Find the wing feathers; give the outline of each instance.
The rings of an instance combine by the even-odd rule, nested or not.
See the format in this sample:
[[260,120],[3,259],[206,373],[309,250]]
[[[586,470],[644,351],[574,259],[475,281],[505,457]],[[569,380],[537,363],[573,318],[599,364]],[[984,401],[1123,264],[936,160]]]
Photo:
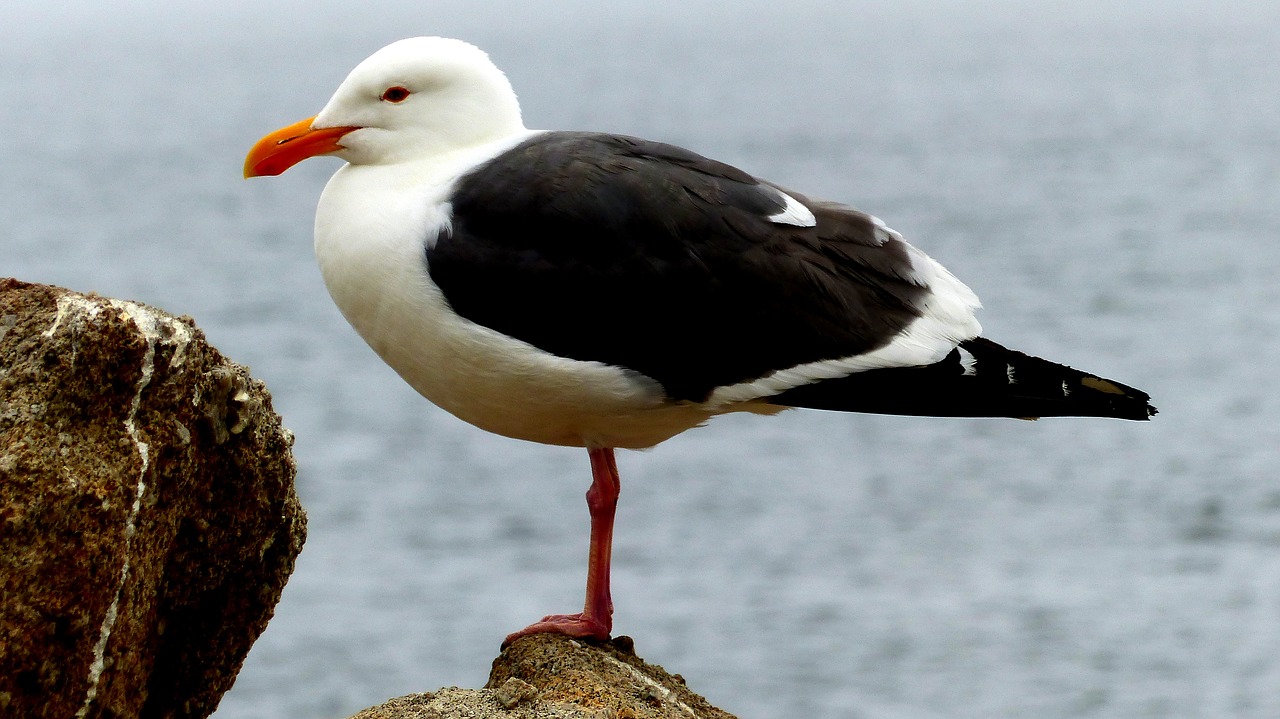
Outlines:
[[840,205],[813,201],[681,148],[614,135],[557,132],[538,135],[470,172],[457,183],[452,200],[451,232],[425,243],[429,273],[455,311],[466,318],[560,356],[615,365],[656,379],[673,400],[702,402],[715,396],[730,402],[774,393],[798,383],[868,368],[936,362],[963,339],[977,335],[976,298],[968,288],[874,217]]

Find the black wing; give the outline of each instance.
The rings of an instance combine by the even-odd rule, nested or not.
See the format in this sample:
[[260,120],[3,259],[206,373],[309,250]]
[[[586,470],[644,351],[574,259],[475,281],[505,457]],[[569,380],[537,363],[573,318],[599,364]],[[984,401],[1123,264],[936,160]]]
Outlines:
[[815,213],[816,227],[804,227],[772,219],[787,207],[782,191],[737,169],[674,146],[615,135],[558,132],[539,135],[471,171],[457,183],[452,200],[452,225],[427,244],[428,269],[450,305],[461,316],[560,356],[602,362],[644,374],[660,383],[672,399],[702,401],[717,387],[752,380],[798,364],[862,354],[884,346],[920,313],[919,303],[929,290],[916,280],[905,244],[864,213],[788,193]]

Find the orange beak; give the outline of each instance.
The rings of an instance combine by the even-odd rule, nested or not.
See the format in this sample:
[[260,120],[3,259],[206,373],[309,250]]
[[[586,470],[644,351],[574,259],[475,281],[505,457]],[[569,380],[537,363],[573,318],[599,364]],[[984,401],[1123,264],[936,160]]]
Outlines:
[[327,154],[344,148],[338,141],[346,134],[360,128],[356,127],[340,127],[317,129],[311,127],[314,116],[272,132],[258,141],[247,155],[244,167],[244,178],[279,175],[294,165],[310,157]]

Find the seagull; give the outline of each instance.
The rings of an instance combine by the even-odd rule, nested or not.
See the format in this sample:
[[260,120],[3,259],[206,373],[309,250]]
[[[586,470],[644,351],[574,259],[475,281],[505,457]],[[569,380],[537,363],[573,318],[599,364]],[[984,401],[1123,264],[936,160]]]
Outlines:
[[613,608],[609,583],[614,516],[620,485],[614,450],[649,448],[726,412],[773,414],[792,408],[923,416],[1039,418],[1045,416],[1087,416],[1145,420],[1155,413],[1146,392],[1006,348],[981,336],[975,292],[878,218],[839,203],[812,198],[677,146],[618,134],[526,129],[513,86],[480,48],[453,38],[415,37],[390,44],[357,65],[318,114],[269,134],[255,144],[245,160],[245,177],[273,176],[312,156],[335,156],[345,161],[323,189],[315,218],[314,249],[327,289],[346,319],[377,354],[423,397],[472,425],[509,438],[587,449],[593,478],[586,497],[591,519],[585,602],[581,613],[548,616],[505,639],[546,632],[603,640],[611,636]]

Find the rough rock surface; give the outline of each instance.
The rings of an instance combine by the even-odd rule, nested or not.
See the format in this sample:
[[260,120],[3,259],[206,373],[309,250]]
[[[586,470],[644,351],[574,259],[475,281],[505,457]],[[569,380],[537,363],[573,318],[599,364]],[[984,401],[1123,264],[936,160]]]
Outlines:
[[206,717],[231,685],[251,644],[265,628],[305,537],[305,518],[294,492],[290,434],[281,425],[264,386],[209,345],[192,322],[140,304],[0,278],[0,716],[32,718]]
[[478,690],[451,688],[398,698],[356,714],[351,719],[732,719],[732,715],[709,704],[705,699],[689,690],[680,676],[668,674],[662,667],[648,664],[634,654],[631,639],[622,636],[602,645],[557,635],[544,634],[521,638],[502,651],[495,660],[486,688]]

